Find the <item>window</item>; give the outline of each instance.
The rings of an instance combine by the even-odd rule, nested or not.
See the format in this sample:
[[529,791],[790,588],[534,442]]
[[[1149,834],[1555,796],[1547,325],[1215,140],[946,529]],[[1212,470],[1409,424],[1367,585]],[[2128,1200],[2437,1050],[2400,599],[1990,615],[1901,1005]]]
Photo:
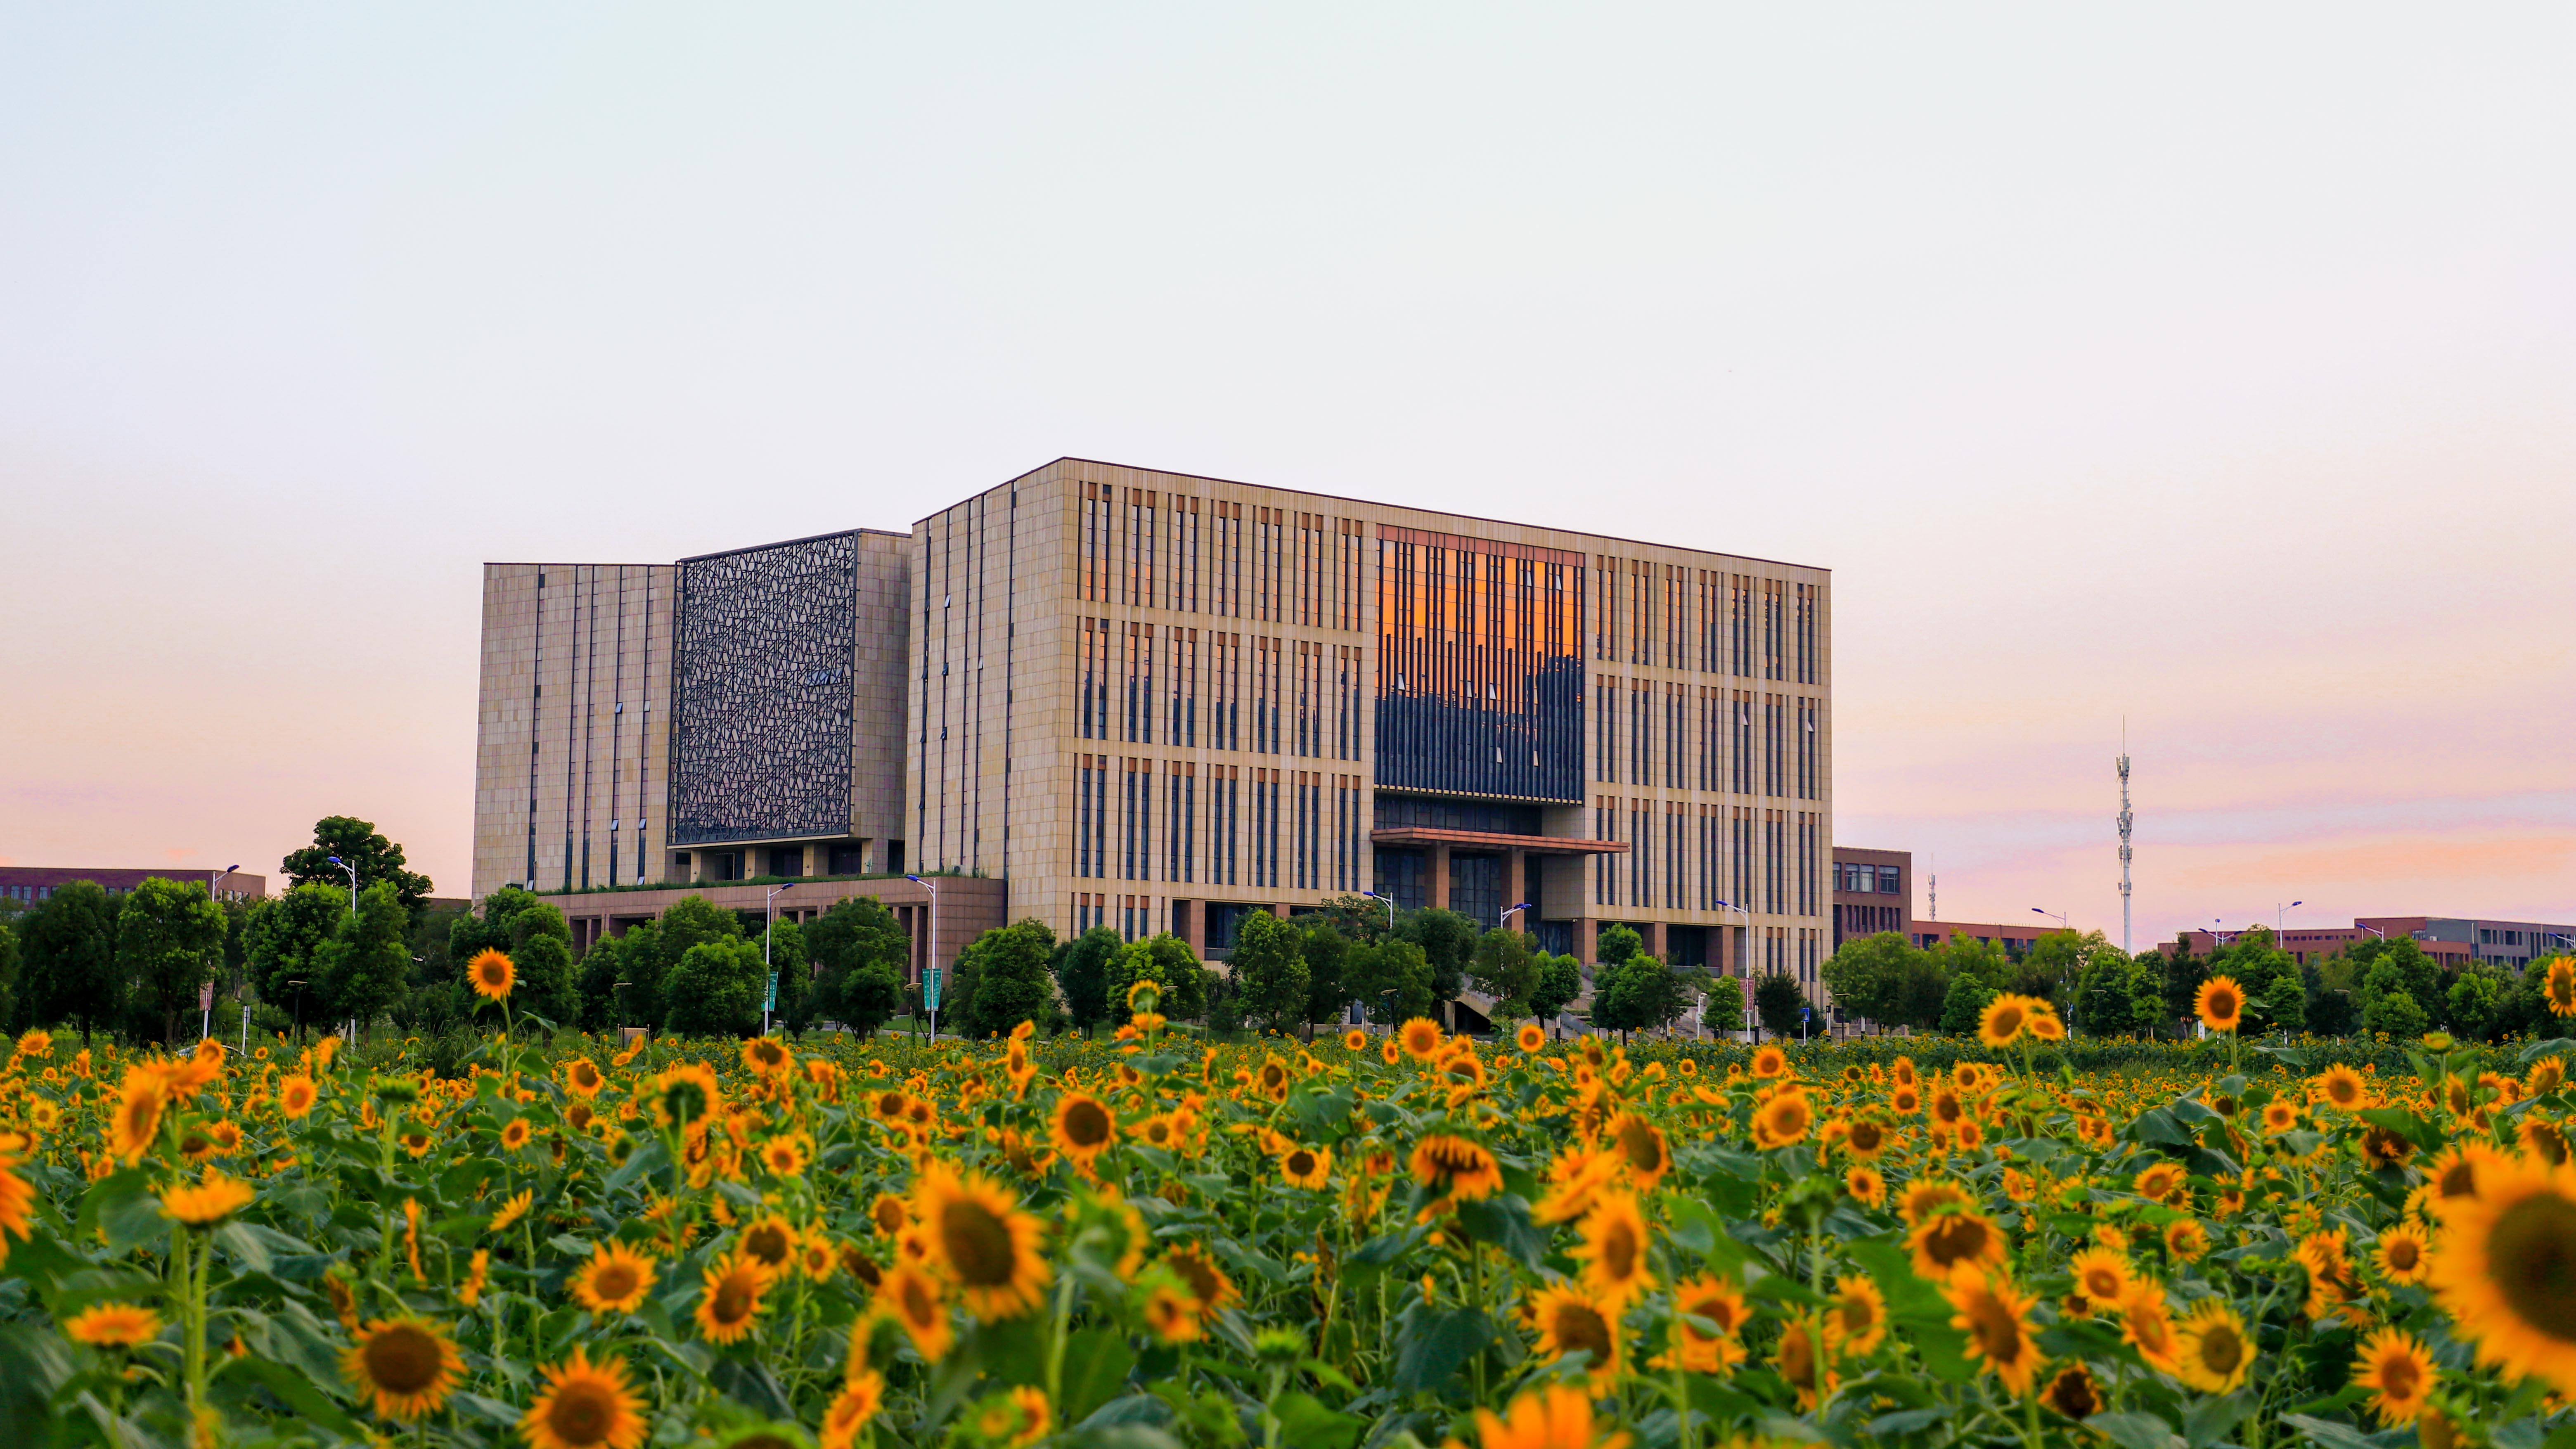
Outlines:
[[1886,865],[1876,867],[1877,888],[1880,893],[1891,894],[1903,894],[1901,867]]

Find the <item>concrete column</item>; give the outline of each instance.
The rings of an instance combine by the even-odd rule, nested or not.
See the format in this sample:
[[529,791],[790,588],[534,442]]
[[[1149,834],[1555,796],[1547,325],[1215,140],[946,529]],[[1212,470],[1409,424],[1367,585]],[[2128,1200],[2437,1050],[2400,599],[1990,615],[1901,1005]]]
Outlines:
[[1450,847],[1444,843],[1435,843],[1430,848],[1428,871],[1430,876],[1427,893],[1430,907],[1434,909],[1448,909],[1450,902]]
[[1586,916],[1576,922],[1575,954],[1580,964],[1588,968],[1597,964],[1598,935],[1602,922],[1597,918]]
[[1664,925],[1658,922],[1641,922],[1640,926],[1641,948],[1644,954],[1653,955],[1661,959],[1666,959],[1664,948],[1666,937]]
[[1196,954],[1203,956],[1205,947],[1204,909],[1205,903],[1176,898],[1171,904],[1173,932]]
[[1532,882],[1527,877],[1527,853],[1518,847],[1506,851],[1504,873],[1504,902],[1506,906],[1527,901],[1533,909],[1519,913],[1513,917],[1515,928],[1525,935],[1533,930],[1530,918],[1536,909],[1537,893]]

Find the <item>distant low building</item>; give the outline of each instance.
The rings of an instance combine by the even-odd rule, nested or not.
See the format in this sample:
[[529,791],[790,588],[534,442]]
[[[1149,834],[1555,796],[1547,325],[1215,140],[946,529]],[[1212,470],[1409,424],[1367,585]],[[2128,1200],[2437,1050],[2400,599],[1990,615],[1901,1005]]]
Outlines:
[[250,901],[266,895],[266,876],[238,871],[225,874],[217,882],[215,870],[180,868],[139,869],[0,866],[0,899],[31,906],[47,899],[60,887],[77,880],[90,880],[114,897],[129,893],[145,880],[156,877],[214,882],[215,899],[226,901]]
[[1838,846],[1831,851],[1832,945],[1837,951],[1845,941],[1890,932],[1912,936],[1914,928],[1910,901],[1914,882],[1910,851]]
[[[2442,968],[2455,969],[2483,961],[2519,972],[2533,960],[2576,949],[2576,925],[2424,916],[2358,917],[2350,927],[2284,929],[2278,932],[2277,945],[2301,965],[2342,953],[2371,939],[2411,939]],[[2250,927],[2240,930],[2199,930],[2182,933],[2193,954],[2205,955],[2242,937]],[[2176,943],[2166,942],[2158,949],[2173,955]]]
[[1984,944],[2001,947],[2009,955],[2018,956],[2032,949],[2043,937],[2063,929],[2046,921],[2025,925],[2010,923],[1979,923],[1930,920],[1916,922],[1908,939],[1919,948],[1928,949],[1949,943],[1955,937],[1963,937]]

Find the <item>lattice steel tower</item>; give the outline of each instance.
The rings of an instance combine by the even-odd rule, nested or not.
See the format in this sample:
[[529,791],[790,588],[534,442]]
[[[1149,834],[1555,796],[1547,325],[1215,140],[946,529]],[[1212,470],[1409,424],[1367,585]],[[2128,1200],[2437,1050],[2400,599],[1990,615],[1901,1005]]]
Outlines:
[[2115,759],[2120,788],[2120,810],[2116,820],[2119,839],[2119,857],[2121,868],[2119,891],[2122,899],[2123,921],[2122,950],[2127,954],[2131,949],[2131,874],[2133,815],[2129,797],[2130,761],[2125,749],[2125,725],[2124,721],[2122,753]]

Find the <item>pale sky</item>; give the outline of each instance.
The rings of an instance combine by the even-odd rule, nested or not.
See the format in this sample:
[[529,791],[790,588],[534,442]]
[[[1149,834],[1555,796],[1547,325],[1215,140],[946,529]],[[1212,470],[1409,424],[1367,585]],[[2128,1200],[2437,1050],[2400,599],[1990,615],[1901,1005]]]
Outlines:
[[2576,12],[2563,7],[1095,6],[74,6],[0,5],[0,858],[15,864],[275,868],[325,812],[374,819],[450,894],[467,887],[479,568],[484,559],[648,561],[856,525],[890,527],[1065,454],[1796,560],[1836,571],[1837,840],[1938,856],[1944,920],[2028,920],[2039,905],[2118,936],[2112,764],[2125,716],[2136,772],[2138,941],[2196,923],[2420,913],[2576,920]]

